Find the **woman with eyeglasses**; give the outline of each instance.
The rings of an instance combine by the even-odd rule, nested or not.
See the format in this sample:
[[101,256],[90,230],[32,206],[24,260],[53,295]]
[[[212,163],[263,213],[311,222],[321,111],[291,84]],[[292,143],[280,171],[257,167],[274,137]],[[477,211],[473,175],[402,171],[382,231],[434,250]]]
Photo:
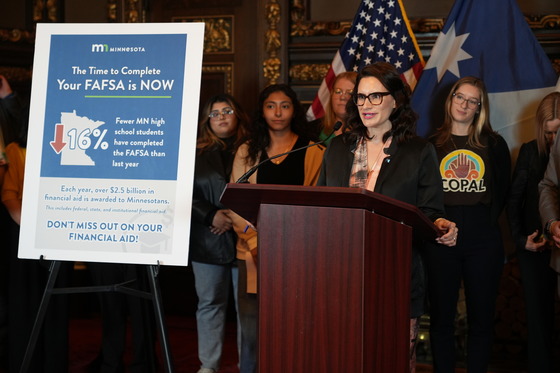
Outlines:
[[446,214],[457,224],[461,231],[456,247],[451,250],[443,247],[430,247],[426,253],[428,275],[430,310],[430,334],[435,372],[455,372],[455,323],[458,297],[462,281],[464,288],[467,312],[467,369],[469,373],[486,372],[492,349],[495,306],[498,288],[504,262],[504,249],[498,219],[504,208],[509,189],[511,164],[509,149],[504,139],[492,129],[490,123],[489,103],[487,91],[483,81],[475,77],[463,77],[454,84],[446,99],[444,122],[432,139],[436,147],[445,197]]
[[347,105],[349,131],[333,139],[326,151],[318,184],[328,186],[364,188],[402,201],[417,206],[444,234],[433,242],[421,242],[415,237],[412,249],[412,262],[410,322],[410,371],[415,372],[415,349],[418,330],[418,319],[424,313],[425,293],[424,271],[419,251],[424,245],[455,246],[458,230],[453,222],[445,218],[443,202],[443,194],[434,146],[414,133],[417,116],[410,107],[410,87],[404,83],[396,69],[390,63],[378,62],[363,68],[359,73],[353,98]]
[[[551,266],[551,253],[559,253],[553,242],[544,238],[549,235],[543,228],[551,217],[546,217],[543,224],[539,210],[539,183],[544,177],[552,147],[560,124],[560,92],[552,92],[543,98],[537,109],[535,121],[536,139],[522,145],[520,149],[513,175],[512,184],[507,207],[509,225],[516,247],[516,253],[521,273],[527,323],[528,361],[528,373],[550,373],[555,371],[553,358],[556,273]],[[554,198],[551,202],[545,197],[547,193],[542,193],[543,200],[552,211],[557,210],[557,185],[548,179],[542,185],[548,184]]]
[[334,136],[328,137],[333,131],[336,123],[341,121],[342,125],[338,130],[334,132],[334,135],[338,135],[345,131],[346,115],[346,103],[351,100],[354,89],[357,73],[355,72],[349,71],[338,74],[335,78],[332,89],[329,96],[329,100],[325,108],[325,116],[317,120],[318,127],[320,132],[319,136],[319,140],[325,140],[327,145]]
[[[259,95],[257,114],[250,128],[248,141],[239,148],[235,156],[231,179],[234,183],[256,164],[267,159],[311,144],[309,132],[311,128],[306,121],[304,111],[295,92],[286,84],[275,84],[265,88]],[[256,260],[257,256],[257,231],[238,215],[233,214],[234,228],[238,236],[237,247],[237,254],[239,270],[238,302],[242,334],[240,373],[256,373],[257,339],[257,316],[258,312]],[[258,184],[303,185],[315,185],[318,178],[324,147],[317,145],[287,155],[283,155],[261,165],[256,172],[249,177],[248,182]]]
[[220,203],[220,196],[230,178],[235,151],[245,138],[248,118],[233,97],[227,94],[220,94],[208,99],[202,111],[202,119],[199,125],[195,166],[189,257],[193,270],[198,301],[196,316],[198,337],[198,355],[201,362],[201,367],[198,373],[212,373],[218,371],[220,364],[224,339],[227,309],[231,283],[235,293],[237,289],[236,237],[232,227],[232,212]]

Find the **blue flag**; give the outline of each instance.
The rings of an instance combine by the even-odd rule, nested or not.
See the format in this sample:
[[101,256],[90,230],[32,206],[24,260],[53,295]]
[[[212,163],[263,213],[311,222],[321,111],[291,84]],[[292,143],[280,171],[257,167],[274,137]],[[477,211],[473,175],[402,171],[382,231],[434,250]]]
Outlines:
[[527,23],[515,0],[456,0],[443,29],[438,37],[412,97],[412,106],[420,116],[417,128],[418,135],[427,137],[443,122],[445,99],[451,87],[459,78],[470,75],[480,77],[486,84],[490,101],[490,119],[493,129],[499,132],[506,140],[512,150],[535,136],[534,117],[538,103],[545,95],[554,90],[558,79],[551,62],[539,44]]

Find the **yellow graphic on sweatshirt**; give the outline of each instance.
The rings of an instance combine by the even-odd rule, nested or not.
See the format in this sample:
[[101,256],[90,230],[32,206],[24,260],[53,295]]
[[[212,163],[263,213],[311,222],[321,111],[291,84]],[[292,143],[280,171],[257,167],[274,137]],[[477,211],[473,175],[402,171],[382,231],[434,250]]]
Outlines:
[[452,152],[442,159],[440,166],[440,172],[442,176],[444,192],[483,192],[487,190],[484,184],[485,165],[481,157],[472,151],[465,149],[460,149]]

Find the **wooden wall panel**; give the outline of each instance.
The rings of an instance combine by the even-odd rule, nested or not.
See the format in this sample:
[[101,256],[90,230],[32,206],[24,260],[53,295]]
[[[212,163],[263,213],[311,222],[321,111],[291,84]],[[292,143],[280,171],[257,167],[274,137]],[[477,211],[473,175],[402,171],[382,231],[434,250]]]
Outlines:
[[201,92],[201,103],[214,94],[225,92],[232,94],[240,103],[243,108],[250,114],[254,111],[260,87],[259,79],[261,55],[259,45],[259,22],[258,13],[261,9],[258,0],[169,0],[156,2],[150,8],[150,22],[165,22],[204,21],[206,25]]

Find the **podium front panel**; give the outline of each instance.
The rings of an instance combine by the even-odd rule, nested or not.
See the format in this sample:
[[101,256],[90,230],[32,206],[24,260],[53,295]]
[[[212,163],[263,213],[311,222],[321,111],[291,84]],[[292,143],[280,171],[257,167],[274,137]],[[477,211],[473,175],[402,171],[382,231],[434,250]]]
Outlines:
[[410,249],[412,228],[362,209],[261,204],[258,223],[259,239],[258,258],[259,274],[259,373],[335,372],[408,372],[410,279]]

